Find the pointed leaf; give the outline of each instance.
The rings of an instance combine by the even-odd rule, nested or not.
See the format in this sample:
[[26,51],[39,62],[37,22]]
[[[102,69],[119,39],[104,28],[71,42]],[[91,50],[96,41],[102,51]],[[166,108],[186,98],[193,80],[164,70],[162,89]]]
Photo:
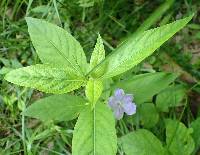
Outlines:
[[39,119],[43,121],[48,121],[52,120],[61,121],[66,121],[71,120],[77,117],[81,110],[83,110],[85,106],[86,100],[83,99],[83,98],[76,96],[72,96],[65,94],[61,94],[63,95],[54,95],[47,97],[44,98],[37,101],[32,104],[24,111],[24,115],[26,116],[33,117]]
[[[98,65],[104,58],[105,60],[105,52],[103,42],[100,35],[98,35],[97,41],[93,52],[90,60],[90,69],[91,69]],[[100,72],[105,70],[102,70],[104,69],[98,71],[100,71]]]
[[73,135],[72,146],[72,154],[75,155],[95,155],[93,154],[100,155],[116,155],[117,149],[117,140],[115,128],[115,121],[113,117],[112,113],[109,108],[105,105],[101,103],[97,103],[93,111],[92,112],[90,107],[89,107],[82,112],[81,112],[75,127]]
[[68,68],[64,69],[60,69],[53,67],[52,67],[45,65],[35,65],[27,67],[26,67],[14,70],[8,73],[5,77],[6,80],[12,83],[22,86],[34,88],[44,92],[49,93],[59,94],[69,92],[80,87],[84,84],[84,79],[80,75],[76,75],[76,73],[72,70]]
[[136,131],[134,131],[120,138],[120,141],[122,145],[124,152],[125,150],[126,155],[164,155],[164,149],[161,143],[157,137],[153,135],[150,131],[144,129],[140,129]]
[[[170,38],[178,31],[181,29],[192,19],[193,15],[192,15],[188,17],[160,27],[143,32],[136,36],[134,35],[124,42],[115,50],[108,56],[107,55],[106,59],[90,72],[90,74],[94,75],[95,73],[95,78],[109,78],[120,74],[130,69],[139,63],[143,60],[150,55],[165,42]],[[98,74],[101,69],[104,68],[104,75],[102,71],[101,74]]]
[[63,29],[57,26],[40,19],[38,19],[27,17],[26,19],[28,26],[28,31],[30,35],[33,44],[35,48],[37,53],[44,64],[50,64],[59,67],[69,67],[74,69],[77,73],[81,73],[81,74],[85,73],[86,69],[86,64],[87,64],[85,55],[83,50],[81,46],[77,40],[66,31]]

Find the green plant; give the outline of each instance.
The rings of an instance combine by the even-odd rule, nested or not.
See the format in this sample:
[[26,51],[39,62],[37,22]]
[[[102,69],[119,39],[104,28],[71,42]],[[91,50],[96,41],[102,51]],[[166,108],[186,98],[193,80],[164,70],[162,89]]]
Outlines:
[[[39,64],[17,69],[9,72],[5,77],[6,80],[15,84],[22,86],[34,88],[47,93],[56,94],[49,97],[39,100],[23,111],[23,115],[34,117],[44,121],[54,120],[58,121],[71,120],[78,117],[78,119],[73,132],[72,149],[72,154],[77,155],[100,154],[106,154],[113,155],[117,153],[117,137],[115,127],[115,120],[111,110],[107,105],[108,97],[101,98],[102,92],[104,93],[104,84],[108,79],[128,71],[150,55],[166,41],[187,24],[192,19],[192,15],[185,18],[163,26],[140,33],[140,34],[131,36],[117,47],[117,48],[105,58],[105,53],[102,39],[99,34],[93,53],[90,60],[90,64],[87,63],[85,54],[81,46],[76,39],[67,32],[61,28],[42,20],[28,17],[26,20],[28,24],[28,30],[33,44],[39,57],[43,64]],[[65,94],[81,87],[85,87],[85,97],[83,97]],[[144,136],[153,136],[145,131],[138,131],[138,134]],[[136,98],[136,103],[138,106],[145,101],[141,99],[137,102]],[[126,87],[127,81],[124,81],[120,88]],[[163,149],[159,141],[158,140],[159,149]],[[125,149],[126,154],[133,154],[135,153],[130,153]],[[152,150],[152,154],[156,154],[156,150]],[[128,87],[126,92],[133,93],[128,90],[131,87]],[[121,143],[128,143],[125,139],[125,141]],[[116,85],[118,89],[120,84]],[[159,152],[163,154],[164,150]],[[154,92],[158,91],[156,88]],[[152,149],[150,147],[146,149]]]

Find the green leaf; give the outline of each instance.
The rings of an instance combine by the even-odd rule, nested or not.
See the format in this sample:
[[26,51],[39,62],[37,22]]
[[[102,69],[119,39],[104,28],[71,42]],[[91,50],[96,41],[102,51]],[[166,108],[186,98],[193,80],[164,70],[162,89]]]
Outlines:
[[139,118],[139,121],[140,119],[142,125],[146,128],[150,128],[155,126],[159,119],[159,115],[156,108],[155,109],[155,105],[152,103],[144,103],[140,105],[138,106],[140,107],[137,107]]
[[174,0],[167,0],[162,4],[152,13],[151,14],[140,26],[134,33],[134,35],[136,35],[148,29],[159,20],[166,11],[171,7],[174,2]]
[[[105,60],[90,72],[92,75],[95,74],[95,78],[109,78],[120,74],[130,69],[139,63],[143,60],[150,55],[165,42],[170,38],[178,31],[181,29],[192,19],[193,15],[192,15],[188,17],[160,27],[143,32],[136,36],[134,35],[127,40],[125,41],[115,50],[108,56],[107,56]],[[98,74],[101,69],[104,68],[104,74]]]
[[[103,42],[100,35],[98,35],[97,42],[96,44],[90,60],[90,69],[91,69],[97,66],[101,61],[105,59],[105,52]],[[103,68],[102,70],[99,70],[100,72],[104,72]]]
[[195,152],[198,151],[199,147],[200,149],[200,117],[198,118],[191,123],[191,126],[193,130],[192,136],[194,140],[195,144]]
[[174,107],[183,105],[183,103],[181,103],[181,102],[185,96],[186,94],[186,88],[182,85],[178,85],[174,86],[171,86],[164,90],[160,93],[157,95],[156,102],[156,106],[160,111],[164,112],[168,112],[169,109],[167,108],[172,107]]
[[[34,132],[31,138],[33,138],[30,140],[34,141],[39,140],[43,140],[48,138],[54,134],[56,130],[55,128],[57,127],[54,128],[49,126],[49,127],[42,131],[40,131],[36,130],[37,134],[35,133]],[[32,155],[31,153],[30,155]]]
[[43,121],[48,121],[52,120],[61,121],[66,121],[71,120],[77,117],[81,110],[83,110],[85,106],[86,100],[80,97],[76,96],[75,96],[64,94],[60,95],[54,95],[47,97],[44,98],[37,101],[32,104],[24,111],[24,115],[27,116],[39,119]]
[[93,79],[89,79],[89,81],[87,83],[85,92],[86,94],[86,96],[92,105],[92,107],[95,105],[101,95],[103,89],[103,85],[102,81]]
[[125,150],[126,155],[164,155],[164,149],[161,143],[158,138],[149,131],[144,129],[140,129],[136,131],[134,131],[120,138],[120,141],[122,145],[124,152]]
[[112,113],[109,108],[105,105],[101,103],[97,103],[93,111],[92,112],[90,107],[81,112],[75,127],[74,130],[72,144],[72,154],[75,155],[95,155],[93,154],[100,155],[116,155],[117,149],[117,140],[115,126],[115,121]]
[[63,67],[61,68],[68,67],[73,68],[76,72],[80,74],[84,74],[86,71],[86,66],[87,64],[85,55],[83,50],[81,46],[77,40],[66,31],[63,29],[57,26],[40,19],[31,18],[26,16],[26,20],[28,25],[28,31],[30,35],[33,44],[36,50],[36,51],[40,58],[43,63],[46,64],[52,65],[58,67]]
[[59,94],[69,92],[80,87],[84,84],[84,79],[80,75],[76,75],[76,73],[72,70],[68,68],[64,69],[60,69],[53,67],[52,67],[45,65],[41,65],[37,64],[39,65],[35,65],[14,70],[8,73],[5,77],[6,80],[12,83],[22,86],[34,88],[44,92],[49,93]]
[[135,95],[134,96],[134,101],[137,103],[135,104],[140,104],[144,102],[150,101],[151,102],[153,95],[157,94],[158,93],[162,90],[164,89],[177,78],[178,75],[176,74],[160,72],[156,72],[158,73],[149,73],[137,75],[125,80],[119,81],[121,82],[116,83],[114,88],[120,88],[124,89],[127,93]]
[[193,140],[191,136],[192,130],[191,128],[186,128],[184,124],[176,120],[174,120],[166,119],[165,124],[166,122],[166,138],[167,148],[170,155],[189,155],[193,152],[194,148],[195,145]]

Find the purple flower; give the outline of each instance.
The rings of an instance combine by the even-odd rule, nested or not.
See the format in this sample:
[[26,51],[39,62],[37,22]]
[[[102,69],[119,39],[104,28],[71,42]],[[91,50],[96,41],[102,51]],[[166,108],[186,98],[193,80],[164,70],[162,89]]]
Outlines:
[[114,96],[111,96],[109,99],[108,104],[114,112],[114,114],[117,120],[119,120],[123,117],[124,113],[124,112],[128,115],[132,115],[136,113],[136,106],[134,102],[133,104],[133,95],[131,94],[125,94],[123,89],[116,89],[114,93]]

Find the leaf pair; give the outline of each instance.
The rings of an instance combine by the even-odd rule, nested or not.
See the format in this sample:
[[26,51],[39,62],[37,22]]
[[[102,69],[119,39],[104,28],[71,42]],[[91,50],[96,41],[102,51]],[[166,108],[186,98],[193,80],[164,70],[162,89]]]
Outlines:
[[39,65],[30,66],[28,67],[22,68],[12,71],[6,75],[5,79],[15,84],[22,86],[31,87],[47,93],[61,94],[64,93],[69,92],[80,87],[85,84],[85,79],[84,75],[86,74],[87,64],[85,55],[83,50],[81,46],[78,41],[63,29],[59,27],[42,20],[38,19],[30,18],[26,18],[28,26],[28,30],[31,37],[32,42],[35,48],[37,53],[43,64]]
[[[107,155],[108,154],[116,154],[117,148],[117,139],[115,127],[115,121],[111,110],[106,107],[106,105],[99,103],[91,111],[91,107],[85,106],[86,101],[82,98],[77,96],[72,96],[65,94],[60,95],[53,95],[49,97],[44,98],[37,101],[28,108],[24,113],[27,116],[34,117],[39,119],[43,121],[51,121],[49,120],[58,121],[66,121],[71,120],[75,118],[80,114],[73,133],[72,150],[73,155],[80,155],[85,154],[83,155],[94,154],[104,154],[105,151]],[[106,139],[106,145],[104,144]]]
[[[134,37],[134,35],[121,44],[118,48],[105,58],[105,52],[103,48],[103,43],[99,35],[91,60],[90,64],[89,71],[87,70],[88,66],[84,52],[80,44],[71,35],[61,28],[49,23],[39,19],[30,18],[26,18],[28,25],[29,34],[30,34],[32,42],[43,64],[54,67],[53,68],[47,67],[45,70],[45,66],[35,66],[27,68],[12,71],[6,75],[5,79],[13,83],[18,85],[36,88],[36,89],[50,93],[65,93],[73,90],[78,88],[82,85],[84,85],[85,75],[90,75],[94,79],[100,79],[109,78],[115,76],[124,72],[130,69],[139,63],[151,54],[166,41],[187,24],[191,20],[193,15],[188,17],[163,26],[158,28],[152,29],[144,32]],[[63,80],[63,73],[60,72],[65,72],[66,74],[64,77],[66,77],[73,72],[73,76],[68,79],[67,84],[64,82],[59,87],[53,88],[59,83],[57,82]],[[54,75],[50,76],[48,72],[55,72],[53,71],[59,72],[56,76],[57,80],[51,80]],[[37,81],[35,77],[40,78],[39,83]],[[69,79],[74,82],[71,84],[69,83]],[[70,85],[68,90],[65,85]],[[53,85],[45,85],[47,82]],[[30,74],[31,70],[35,70]],[[24,72],[26,76],[22,76]],[[30,77],[27,78],[28,73]],[[42,71],[45,74],[41,74]]]

